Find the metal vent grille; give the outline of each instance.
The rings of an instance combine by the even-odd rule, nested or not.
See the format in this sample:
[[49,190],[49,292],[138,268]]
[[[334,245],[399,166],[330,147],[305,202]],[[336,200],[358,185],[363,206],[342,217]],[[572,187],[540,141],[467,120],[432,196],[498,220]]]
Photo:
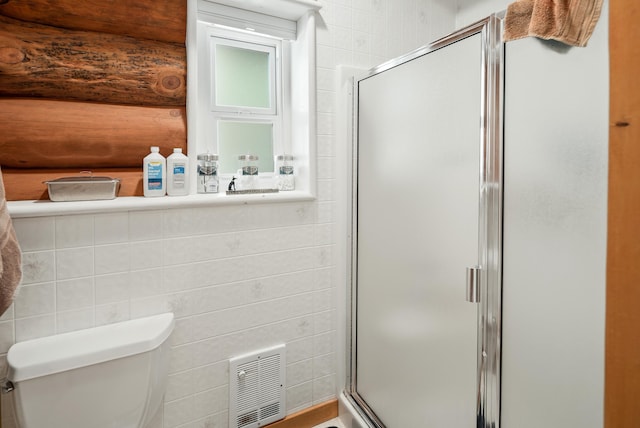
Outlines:
[[278,346],[258,351],[254,353],[233,358],[229,360],[230,366],[230,395],[229,424],[230,428],[255,428],[263,426],[285,417],[285,349],[285,345]]

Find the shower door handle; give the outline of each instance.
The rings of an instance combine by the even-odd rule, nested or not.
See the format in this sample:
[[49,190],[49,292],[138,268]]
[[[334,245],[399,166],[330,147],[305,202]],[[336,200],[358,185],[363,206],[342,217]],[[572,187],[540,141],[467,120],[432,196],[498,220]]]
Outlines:
[[466,272],[466,301],[473,303],[478,303],[480,300],[480,275],[481,269],[477,266],[472,267],[467,267]]

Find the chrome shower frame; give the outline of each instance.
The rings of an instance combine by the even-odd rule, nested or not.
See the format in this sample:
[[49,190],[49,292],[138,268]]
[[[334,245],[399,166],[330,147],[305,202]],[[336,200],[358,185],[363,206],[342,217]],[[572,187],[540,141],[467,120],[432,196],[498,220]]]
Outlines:
[[503,135],[504,44],[502,38],[504,11],[486,18],[423,47],[371,69],[365,75],[355,78],[353,84],[352,134],[350,192],[352,201],[349,214],[351,222],[349,235],[351,236],[347,265],[350,271],[347,301],[347,351],[345,396],[372,428],[387,428],[357,392],[357,349],[356,344],[357,324],[357,228],[358,126],[358,82],[473,35],[480,34],[482,39],[482,95],[480,139],[479,242],[479,271],[480,283],[478,308],[477,357],[477,391],[476,428],[500,428],[501,376],[502,267]]

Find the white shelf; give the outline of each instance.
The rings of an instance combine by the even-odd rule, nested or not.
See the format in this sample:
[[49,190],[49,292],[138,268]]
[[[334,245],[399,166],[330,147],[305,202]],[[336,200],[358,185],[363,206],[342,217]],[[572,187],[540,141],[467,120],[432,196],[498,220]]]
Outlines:
[[21,218],[78,214],[86,214],[112,212],[134,211],[181,208],[242,204],[257,204],[268,203],[310,201],[316,199],[311,193],[300,191],[285,191],[276,193],[233,195],[228,195],[224,193],[212,194],[197,194],[185,196],[168,196],[151,198],[139,197],[118,197],[112,200],[63,202],[41,201],[12,201],[7,203],[9,212],[12,218]]

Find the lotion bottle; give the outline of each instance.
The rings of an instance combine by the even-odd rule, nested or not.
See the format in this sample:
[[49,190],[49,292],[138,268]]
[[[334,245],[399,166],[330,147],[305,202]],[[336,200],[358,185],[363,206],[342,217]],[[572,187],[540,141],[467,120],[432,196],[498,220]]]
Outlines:
[[189,194],[189,161],[187,156],[183,154],[181,148],[174,148],[173,153],[167,159],[167,194],[170,196],[181,196]]
[[155,146],[150,147],[151,153],[146,156],[143,161],[143,191],[145,197],[151,197],[164,196],[166,192],[167,179],[166,174],[166,159],[159,152],[159,147]]

